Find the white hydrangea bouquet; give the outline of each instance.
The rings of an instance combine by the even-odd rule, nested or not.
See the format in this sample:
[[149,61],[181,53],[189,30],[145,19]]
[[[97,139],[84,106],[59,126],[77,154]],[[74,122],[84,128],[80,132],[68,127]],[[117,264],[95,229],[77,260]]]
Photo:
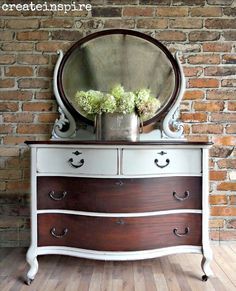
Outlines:
[[126,92],[123,86],[122,87],[120,84],[113,87],[110,93],[104,93],[100,91],[91,90],[87,91],[80,91],[76,92],[75,97],[75,102],[79,108],[83,110],[85,113],[93,118],[98,114],[107,113],[115,113],[128,114],[135,113],[139,116],[141,120],[145,120],[154,115],[158,108],[160,108],[160,101],[154,97],[151,93],[149,89],[141,89],[134,92]]

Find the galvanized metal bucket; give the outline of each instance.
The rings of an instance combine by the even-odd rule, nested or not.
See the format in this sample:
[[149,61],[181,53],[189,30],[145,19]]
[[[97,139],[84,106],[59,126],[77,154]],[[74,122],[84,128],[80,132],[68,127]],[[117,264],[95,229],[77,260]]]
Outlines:
[[96,139],[103,141],[115,140],[134,141],[139,141],[139,124],[140,124],[138,116],[134,113],[130,114],[112,113],[103,113],[97,115],[95,121],[95,125]]

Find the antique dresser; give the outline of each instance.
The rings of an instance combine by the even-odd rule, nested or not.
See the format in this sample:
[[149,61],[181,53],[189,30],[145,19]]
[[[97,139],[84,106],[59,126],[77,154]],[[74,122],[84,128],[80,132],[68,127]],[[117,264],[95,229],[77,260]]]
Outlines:
[[[175,253],[197,253],[202,254],[203,281],[213,274],[209,265],[212,257],[208,234],[209,211],[208,206],[208,151],[210,143],[189,142],[184,139],[182,125],[176,121],[179,106],[185,85],[183,73],[178,57],[174,58],[164,46],[150,37],[138,32],[126,30],[108,30],[93,34],[77,42],[64,56],[61,51],[54,71],[54,91],[59,107],[60,117],[55,123],[50,141],[27,142],[31,149],[31,245],[27,253],[27,260],[30,266],[26,283],[31,284],[38,270],[37,256],[49,254],[71,255],[83,258],[103,260],[135,260],[153,258]],[[144,122],[144,128],[139,141],[111,140],[96,140],[93,130],[93,121],[86,117],[73,103],[73,96],[77,88],[93,88],[107,90],[103,87],[120,77],[119,81],[126,87],[149,86],[161,101],[162,106],[154,116]],[[113,56],[112,65],[106,56]],[[144,66],[141,73],[136,72],[140,66]],[[149,66],[144,65],[149,62]]]

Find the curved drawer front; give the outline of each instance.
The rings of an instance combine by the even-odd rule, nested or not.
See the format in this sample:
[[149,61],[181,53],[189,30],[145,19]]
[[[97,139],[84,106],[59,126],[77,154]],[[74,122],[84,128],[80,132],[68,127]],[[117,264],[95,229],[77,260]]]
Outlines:
[[153,249],[164,247],[182,245],[192,245],[201,246],[201,214],[184,214],[129,218],[117,218],[97,217],[81,216],[61,214],[40,214],[38,217],[38,246],[64,246],[103,251],[135,251]]
[[163,150],[159,149],[124,149],[122,155],[122,174],[127,175],[142,175],[165,174],[197,174],[201,173],[201,149],[167,149]]
[[118,170],[118,157],[116,149],[88,149],[73,148],[69,149],[51,148],[42,148],[37,150],[37,172],[42,173],[58,173],[75,174],[98,175],[116,175]]
[[38,190],[37,203],[38,209],[62,209],[83,211],[112,213],[145,212],[176,209],[201,209],[202,198],[201,177],[171,177],[131,179],[106,179],[84,178],[58,177],[37,177],[37,192]]

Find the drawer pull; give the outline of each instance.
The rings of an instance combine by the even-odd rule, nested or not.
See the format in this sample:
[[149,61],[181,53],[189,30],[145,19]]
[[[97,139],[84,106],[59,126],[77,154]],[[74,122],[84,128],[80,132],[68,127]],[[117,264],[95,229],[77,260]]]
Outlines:
[[190,193],[188,192],[190,191],[186,191],[185,190],[184,195],[183,197],[178,196],[176,192],[173,192],[173,195],[175,199],[179,201],[183,201],[189,198]]
[[169,159],[166,159],[166,164],[164,165],[159,165],[158,162],[159,162],[158,159],[155,159],[154,162],[155,163],[157,167],[162,168],[164,168],[169,165],[170,161]]
[[120,219],[116,221],[116,224],[120,225],[124,225],[126,223],[121,219]]
[[176,236],[181,237],[188,235],[190,231],[190,229],[191,228],[187,227],[186,226],[185,231],[184,233],[178,233],[178,229],[177,228],[173,229],[173,232]]
[[79,162],[79,164],[74,164],[73,161],[74,163],[73,158],[70,158],[68,161],[71,166],[75,168],[79,168],[83,166],[84,164],[84,159],[81,159]]
[[55,194],[55,190],[54,192],[53,190],[49,192],[49,195],[52,200],[59,201],[64,199],[67,194],[67,192],[65,191],[63,191],[61,196],[60,197],[56,197]]
[[50,232],[52,236],[54,236],[56,238],[62,238],[68,233],[68,229],[66,227],[61,234],[56,234],[56,228],[52,228]]
[[119,182],[114,183],[119,186],[123,186],[124,183],[121,181],[117,181]]

